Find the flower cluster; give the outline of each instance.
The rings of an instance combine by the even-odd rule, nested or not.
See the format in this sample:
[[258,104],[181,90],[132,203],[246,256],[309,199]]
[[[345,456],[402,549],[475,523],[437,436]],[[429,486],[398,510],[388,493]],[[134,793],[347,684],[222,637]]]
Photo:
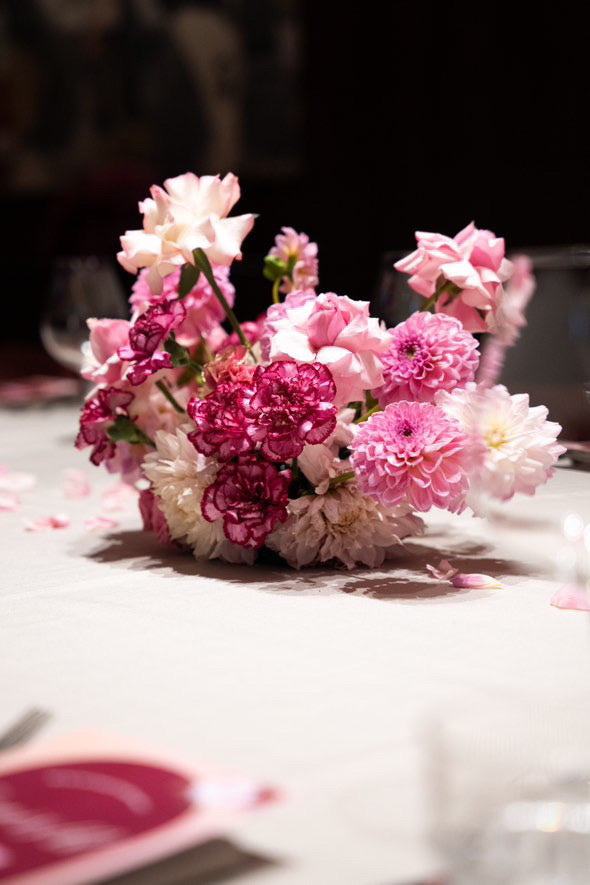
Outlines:
[[[124,234],[118,261],[138,277],[131,290],[131,320],[91,319],[82,375],[95,384],[81,412],[77,447],[136,487],[143,526],[163,543],[190,549],[196,557],[252,564],[263,547],[295,568],[323,564],[376,567],[395,557],[405,539],[426,530],[421,516],[435,506],[457,514],[469,507],[475,512],[482,492],[505,501],[517,493],[531,494],[550,478],[563,448],[556,442],[560,427],[547,419],[547,410],[495,383],[503,352],[517,340],[535,284],[528,259],[506,260],[504,240],[471,224],[454,237],[418,232],[416,250],[395,265],[424,299],[422,308],[391,329],[369,314],[369,303],[331,292],[318,292],[318,247],[304,234],[284,226],[265,259],[264,276],[272,282],[272,304],[261,317],[240,324],[233,311],[235,291],[229,274],[255,216],[229,216],[240,195],[238,178],[185,174],[154,187],[140,206],[144,228]],[[486,331],[489,338],[478,377],[479,343],[472,333]]]

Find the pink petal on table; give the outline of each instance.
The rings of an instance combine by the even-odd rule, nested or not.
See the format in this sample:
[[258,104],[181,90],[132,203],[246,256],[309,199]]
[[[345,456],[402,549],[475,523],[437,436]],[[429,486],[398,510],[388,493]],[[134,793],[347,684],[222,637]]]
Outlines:
[[33,532],[42,532],[50,530],[67,528],[70,524],[70,520],[68,516],[64,514],[57,514],[42,518],[34,520],[26,520],[24,524],[26,531]]
[[458,573],[458,569],[453,567],[448,560],[443,559],[439,563],[438,567],[435,567],[429,564],[426,565],[426,569],[430,572],[435,579],[441,581],[445,581],[450,579]]
[[36,477],[32,474],[21,472],[14,472],[9,470],[4,466],[0,465],[0,491],[11,492],[19,492],[26,491],[34,487],[36,483]]
[[92,488],[90,483],[85,473],[79,469],[72,468],[64,471],[64,493],[67,498],[78,498],[85,497],[91,494]]
[[119,521],[110,518],[98,516],[87,520],[84,523],[84,528],[90,532],[96,532],[116,527],[119,525]]
[[19,498],[15,495],[11,493],[6,493],[0,492],[0,512],[12,512],[20,507],[20,502]]
[[478,588],[495,589],[502,588],[503,585],[493,577],[487,575],[475,573],[457,573],[449,580],[453,587],[464,589],[474,589]]
[[139,492],[134,488],[124,483],[119,483],[102,494],[103,503],[103,509],[110,512],[124,510],[136,505]]
[[583,611],[590,611],[590,596],[581,586],[569,584],[571,585],[565,585],[558,589],[552,596],[550,600],[550,604],[558,608],[563,609]]

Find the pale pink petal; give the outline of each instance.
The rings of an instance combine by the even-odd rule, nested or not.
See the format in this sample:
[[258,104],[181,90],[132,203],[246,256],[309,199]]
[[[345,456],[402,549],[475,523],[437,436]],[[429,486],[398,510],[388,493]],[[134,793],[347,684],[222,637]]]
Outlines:
[[78,498],[85,497],[91,494],[92,488],[90,483],[86,475],[83,471],[75,469],[67,469],[64,473],[65,478],[64,483],[64,493],[66,498]]
[[36,477],[32,474],[21,472],[13,472],[4,467],[0,467],[0,491],[5,492],[10,492],[14,493],[28,491],[36,485]]
[[97,532],[117,527],[120,523],[118,521],[107,517],[98,516],[87,520],[84,523],[84,528],[90,532]]
[[40,518],[33,520],[26,520],[24,523],[25,530],[31,532],[44,532],[44,531],[68,528],[70,524],[70,520],[68,516],[64,514],[56,514],[48,517]]
[[448,560],[444,559],[439,561],[438,568],[429,564],[426,565],[426,569],[433,575],[433,577],[440,581],[446,581],[458,574],[458,570],[452,566]]
[[103,503],[102,505],[103,509],[109,512],[125,510],[135,506],[138,497],[138,493],[136,489],[124,483],[119,483],[102,494],[102,499]]
[[11,512],[16,510],[20,505],[20,501],[17,496],[12,493],[4,493],[0,492],[0,512]]
[[581,586],[575,585],[564,585],[555,592],[550,600],[550,604],[558,608],[563,609],[583,611],[590,611],[590,596]]
[[498,589],[502,588],[502,584],[492,577],[487,575],[475,573],[470,574],[462,573],[458,573],[449,580],[453,587],[464,589],[474,589],[478,588],[487,589]]

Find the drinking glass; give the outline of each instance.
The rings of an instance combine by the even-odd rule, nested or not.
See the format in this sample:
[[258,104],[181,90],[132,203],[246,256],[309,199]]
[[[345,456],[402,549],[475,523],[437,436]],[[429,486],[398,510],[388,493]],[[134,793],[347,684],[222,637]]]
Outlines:
[[88,337],[87,319],[108,317],[122,320],[129,316],[122,286],[111,263],[96,256],[61,257],[56,262],[48,297],[40,324],[40,335],[44,346],[50,355],[63,366],[79,374],[83,361],[82,346]]

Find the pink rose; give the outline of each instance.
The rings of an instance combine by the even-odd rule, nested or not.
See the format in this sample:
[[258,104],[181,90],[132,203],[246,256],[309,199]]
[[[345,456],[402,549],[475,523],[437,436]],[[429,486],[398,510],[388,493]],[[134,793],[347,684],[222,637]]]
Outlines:
[[316,295],[309,292],[289,294],[284,303],[268,308],[265,332],[261,341],[263,358],[268,361],[291,359],[301,362],[318,362],[328,367],[336,385],[335,405],[339,406],[364,399],[365,391],[380,386],[383,382],[381,355],[387,351],[390,343],[390,335],[376,318],[369,317],[369,304],[332,293]]
[[477,229],[472,222],[452,239],[438,233],[416,232],[418,249],[394,264],[397,270],[410,274],[409,286],[428,299],[446,282],[457,287],[458,291],[444,292],[437,301],[435,310],[453,316],[459,320],[467,331],[476,332],[487,331],[503,295],[502,283],[509,279],[512,273],[512,263],[505,258],[504,240],[496,237],[492,232]]
[[156,185],[151,188],[151,197],[139,203],[139,208],[144,217],[143,229],[127,231],[121,238],[122,249],[117,256],[122,266],[131,273],[136,273],[141,268],[148,268],[147,281],[153,293],[158,294],[162,291],[162,280],[187,262],[194,263],[193,250],[201,247],[212,263],[228,266],[236,259],[241,259],[241,243],[253,226],[254,216],[250,214],[228,218],[229,213],[241,195],[238,178],[229,172],[222,181],[218,176],[197,176],[190,172],[164,181],[164,190]]
[[111,385],[121,380],[126,368],[117,353],[119,347],[123,347],[127,343],[130,326],[129,321],[114,319],[101,319],[91,318],[86,321],[90,332],[89,342],[85,347],[85,362],[81,370],[82,377],[97,384],[106,385]]

